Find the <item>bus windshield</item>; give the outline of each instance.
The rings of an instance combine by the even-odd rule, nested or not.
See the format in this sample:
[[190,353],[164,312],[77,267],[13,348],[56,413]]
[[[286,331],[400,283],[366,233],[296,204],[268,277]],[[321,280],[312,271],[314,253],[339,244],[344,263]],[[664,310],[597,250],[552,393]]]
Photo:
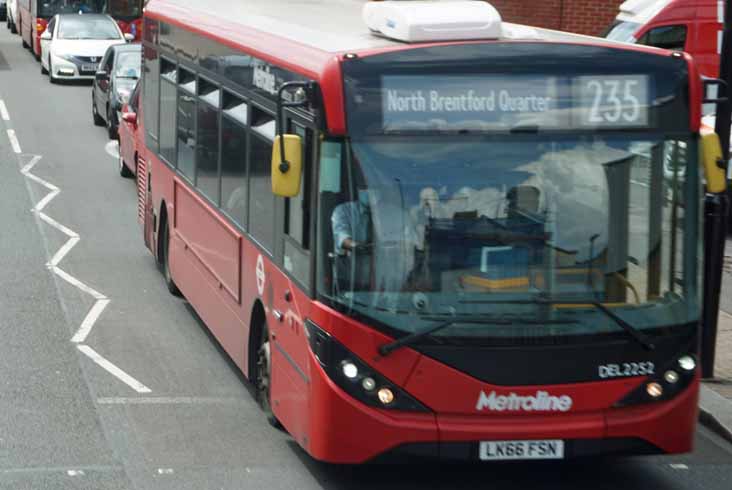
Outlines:
[[[698,267],[695,261],[698,247],[699,187],[693,139],[615,133],[571,135],[443,135],[377,136],[323,143],[320,171],[321,243],[320,292],[334,306],[404,333],[419,331],[440,319],[460,319],[435,335],[517,338],[618,332],[617,324],[589,303],[603,303],[635,328],[647,330],[690,323],[698,319]],[[502,321],[469,323],[487,315]],[[546,299],[570,303],[549,307]]]

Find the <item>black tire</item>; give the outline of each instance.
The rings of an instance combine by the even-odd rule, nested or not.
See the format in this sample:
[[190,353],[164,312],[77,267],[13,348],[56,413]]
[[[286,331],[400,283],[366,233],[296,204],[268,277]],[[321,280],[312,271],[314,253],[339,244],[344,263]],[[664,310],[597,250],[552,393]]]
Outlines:
[[15,22],[11,22],[8,27],[9,27],[11,33],[13,34],[17,34],[18,31],[17,30],[16,24]]
[[262,326],[257,355],[255,382],[256,396],[258,402],[262,410],[269,425],[275,428],[281,429],[282,425],[272,411],[271,396],[271,359],[270,338],[268,328],[266,322]]
[[118,124],[116,121],[116,111],[112,110],[108,104],[106,111],[106,125],[108,136],[110,140],[118,140]]
[[103,118],[99,115],[96,104],[94,91],[92,91],[92,110],[93,122],[95,126],[105,126],[105,122]]
[[[40,64],[41,74],[41,75],[45,75],[48,74],[48,70],[44,67],[42,63]],[[50,61],[49,62],[50,64]]]
[[162,252],[163,256],[162,259],[163,274],[166,285],[170,293],[175,296],[183,296],[172,278],[169,265],[169,233],[167,223],[163,230],[162,243]]
[[126,178],[130,178],[134,175],[127,166],[126,166],[122,156],[121,150],[122,149],[118,148],[119,152],[119,173],[121,177]]
[[22,36],[22,32],[21,35],[22,47],[28,49],[30,47],[23,37]]

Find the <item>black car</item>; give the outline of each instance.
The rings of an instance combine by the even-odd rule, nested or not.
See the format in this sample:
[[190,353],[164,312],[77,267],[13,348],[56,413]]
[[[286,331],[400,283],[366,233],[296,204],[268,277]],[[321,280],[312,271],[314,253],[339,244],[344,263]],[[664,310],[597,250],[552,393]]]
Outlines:
[[122,106],[126,103],[140,76],[141,66],[141,44],[121,44],[112,46],[105,53],[92,86],[92,112],[94,124],[98,126],[106,125],[110,139],[118,139],[119,116]]
[[0,21],[7,21],[8,17],[8,10],[6,0],[0,0]]

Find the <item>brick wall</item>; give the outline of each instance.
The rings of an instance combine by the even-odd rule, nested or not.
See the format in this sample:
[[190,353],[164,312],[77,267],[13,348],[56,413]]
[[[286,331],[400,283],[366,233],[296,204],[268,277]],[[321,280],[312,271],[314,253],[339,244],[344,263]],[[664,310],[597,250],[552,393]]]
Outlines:
[[505,21],[591,35],[600,35],[610,25],[617,14],[622,0],[489,0],[492,5],[496,7]]

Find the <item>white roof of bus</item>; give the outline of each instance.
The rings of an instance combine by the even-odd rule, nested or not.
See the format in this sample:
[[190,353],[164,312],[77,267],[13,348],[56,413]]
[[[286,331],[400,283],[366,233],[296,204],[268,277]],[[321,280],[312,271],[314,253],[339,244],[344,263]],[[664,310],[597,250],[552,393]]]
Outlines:
[[[380,37],[370,32],[362,18],[362,10],[365,0],[150,0],[146,8],[150,12],[175,18],[182,15],[199,20],[193,27],[215,32],[215,19],[272,34],[322,51],[335,53],[383,48],[391,46],[404,45],[404,43]],[[569,42],[612,43],[604,39],[508,23],[503,23],[503,40],[540,40],[558,42]]]
[[628,0],[620,5],[620,12],[617,17],[617,20],[641,24],[645,24],[652,19],[674,0]]

